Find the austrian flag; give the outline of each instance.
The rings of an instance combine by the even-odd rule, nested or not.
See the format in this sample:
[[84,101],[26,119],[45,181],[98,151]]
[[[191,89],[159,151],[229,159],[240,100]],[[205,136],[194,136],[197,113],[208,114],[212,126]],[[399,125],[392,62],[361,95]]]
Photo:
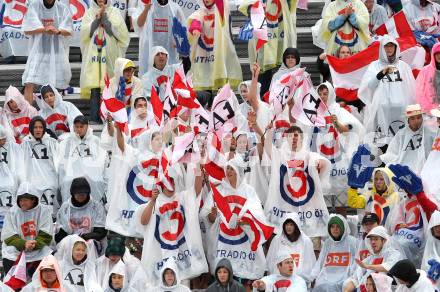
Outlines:
[[101,115],[104,119],[109,112],[114,121],[116,126],[124,133],[128,128],[128,117],[126,109],[124,103],[116,98],[111,96],[109,86],[108,77],[106,77],[105,86],[102,96],[102,102],[100,108]]
[[253,27],[253,36],[257,41],[256,48],[257,52],[268,40],[268,34],[267,21],[265,15],[265,11],[264,4],[258,0],[250,7],[250,15],[251,23]]

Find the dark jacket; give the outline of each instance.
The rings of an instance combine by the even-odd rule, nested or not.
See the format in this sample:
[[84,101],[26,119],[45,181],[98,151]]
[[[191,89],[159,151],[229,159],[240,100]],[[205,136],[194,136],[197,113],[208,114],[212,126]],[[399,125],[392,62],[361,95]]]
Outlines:
[[[227,259],[221,259],[218,263],[215,270],[215,277],[216,281],[212,284],[210,285],[206,291],[207,292],[244,292],[246,291],[243,285],[233,279],[233,270],[230,261]],[[224,285],[220,284],[217,277],[217,271],[221,268],[226,268],[229,272],[229,280],[228,284],[224,286]]]

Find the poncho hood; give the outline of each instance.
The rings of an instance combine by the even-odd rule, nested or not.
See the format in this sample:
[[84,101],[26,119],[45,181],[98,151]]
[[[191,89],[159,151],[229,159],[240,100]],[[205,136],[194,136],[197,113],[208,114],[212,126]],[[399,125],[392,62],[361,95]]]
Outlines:
[[[177,268],[175,263],[174,260],[167,260],[164,264],[160,272],[161,280],[160,287],[165,290],[163,291],[171,290],[175,288],[179,285],[180,281],[180,280]],[[164,274],[167,269],[169,269],[173,271],[175,276],[175,280],[172,286],[167,286],[165,282]]]
[[126,270],[126,266],[122,260],[119,260],[113,267],[110,272],[109,275],[108,283],[109,287],[112,287],[111,282],[111,278],[112,274],[117,274],[123,276],[123,287],[121,290],[121,291],[125,291],[128,287],[128,275]]
[[[350,236],[350,229],[349,225],[347,221],[342,215],[336,214],[330,214],[328,224],[328,231],[329,239],[335,242],[342,242],[346,239],[349,234]],[[333,238],[330,233],[330,225],[334,223],[335,223],[339,225],[341,224],[339,223],[340,221],[343,225],[343,228],[341,228],[342,234],[340,240],[338,240],[338,241]]]
[[[45,85],[43,85],[42,88],[46,87],[47,86],[51,88],[54,93],[55,97],[54,106],[53,108],[56,108],[57,106],[63,102],[62,96],[61,95],[56,88],[49,84]],[[40,92],[41,95],[37,98],[36,99],[37,104],[41,111],[42,110],[48,110],[52,109],[52,107],[49,106],[44,99],[43,94],[41,89]]]
[[35,288],[37,288],[36,291],[51,291],[51,289],[46,287],[43,283],[41,270],[47,268],[51,268],[55,270],[57,278],[57,280],[60,286],[59,288],[54,289],[54,291],[65,292],[65,289],[63,288],[60,268],[56,259],[53,255],[49,255],[45,257],[44,257],[39,265],[36,270],[32,278],[32,284],[33,282]]
[[4,109],[5,113],[9,114],[10,115],[14,115],[18,113],[16,113],[11,111],[11,110],[7,103],[12,100],[16,102],[19,109],[20,109],[20,113],[18,114],[25,115],[36,114],[36,110],[26,101],[24,97],[19,90],[15,87],[10,85],[8,89],[6,90],[5,95]]
[[[384,35],[386,36],[383,36],[380,42],[379,57],[380,62],[385,66],[392,65],[396,64],[400,59],[400,47],[397,41],[392,37],[388,35]],[[385,51],[385,45],[389,43],[393,43],[396,47],[394,62],[390,63],[387,56],[387,55]]]
[[[382,168],[375,168],[372,174],[372,180],[374,181],[374,177],[377,172],[381,172],[384,178],[384,181],[387,187],[386,191],[381,195],[384,196],[388,196],[394,193],[395,191],[395,185],[393,181],[392,182],[392,177],[394,176],[390,169],[384,167]],[[376,186],[375,188],[374,183],[373,184],[372,191],[373,193],[377,193]]]
[[151,48],[151,51],[149,57],[149,70],[155,70],[159,71],[158,69],[154,67],[154,60],[155,56],[159,53],[163,53],[167,55],[167,62],[165,66],[165,67],[168,66],[168,58],[169,54],[167,50],[161,46],[155,46]]
[[[225,173],[226,171],[228,166],[229,166],[234,169],[235,172],[237,176],[237,180],[235,189],[238,189],[243,182],[244,182],[245,176],[245,170],[246,166],[241,156],[240,155],[236,155],[235,157],[227,162],[225,168]],[[225,179],[228,184],[231,188],[233,188],[229,181],[227,177]]]
[[23,196],[28,196],[30,195],[36,198],[37,198],[37,204],[31,209],[33,209],[37,208],[40,202],[41,196],[34,186],[27,182],[22,182],[24,183],[21,183],[17,191],[16,200],[18,208],[19,207],[20,207],[19,203],[19,199]]

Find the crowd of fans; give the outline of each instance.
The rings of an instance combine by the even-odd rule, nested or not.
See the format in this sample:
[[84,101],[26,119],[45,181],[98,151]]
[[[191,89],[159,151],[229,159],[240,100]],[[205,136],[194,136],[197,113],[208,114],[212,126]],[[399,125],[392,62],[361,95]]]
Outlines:
[[[130,2],[128,17],[105,0],[93,0],[80,21],[80,29],[74,30],[75,17],[70,4],[54,0],[29,0],[21,29],[28,36],[29,51],[22,79],[24,92],[11,85],[6,91],[4,104],[0,111],[0,200],[1,252],[4,273],[0,291],[198,291],[368,291],[437,291],[440,287],[440,85],[439,4],[427,0],[387,1],[336,0],[325,4],[320,21],[312,28],[314,42],[325,50],[316,59],[323,82],[314,88],[308,73],[302,68],[296,33],[297,1],[243,0],[237,9],[248,17],[238,36],[248,41],[251,80],[242,81],[241,65],[231,38],[229,5],[219,0],[205,0],[190,15],[176,3],[168,0]],[[80,96],[90,100],[90,117],[84,115],[75,105],[62,99],[71,79],[68,41],[76,36],[82,53]],[[355,61],[373,47],[376,58],[365,65],[360,83],[349,98],[340,87],[356,70],[342,77],[335,70],[335,62]],[[139,64],[125,58],[132,28],[139,37]],[[403,60],[410,48],[422,49],[424,66],[420,71]],[[104,123],[100,136],[93,134],[92,125]],[[412,31],[402,31],[402,18]]]

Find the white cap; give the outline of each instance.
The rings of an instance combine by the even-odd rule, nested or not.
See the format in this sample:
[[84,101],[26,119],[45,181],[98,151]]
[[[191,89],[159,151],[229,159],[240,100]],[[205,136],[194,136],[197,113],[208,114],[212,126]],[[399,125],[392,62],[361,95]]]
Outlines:
[[276,258],[274,259],[276,259],[276,263],[278,264],[282,262],[287,259],[291,259],[292,257],[290,253],[289,253],[285,250],[280,250],[277,254]]
[[405,113],[407,117],[410,117],[418,115],[422,115],[422,110],[420,104],[412,104],[407,106],[406,111]]

